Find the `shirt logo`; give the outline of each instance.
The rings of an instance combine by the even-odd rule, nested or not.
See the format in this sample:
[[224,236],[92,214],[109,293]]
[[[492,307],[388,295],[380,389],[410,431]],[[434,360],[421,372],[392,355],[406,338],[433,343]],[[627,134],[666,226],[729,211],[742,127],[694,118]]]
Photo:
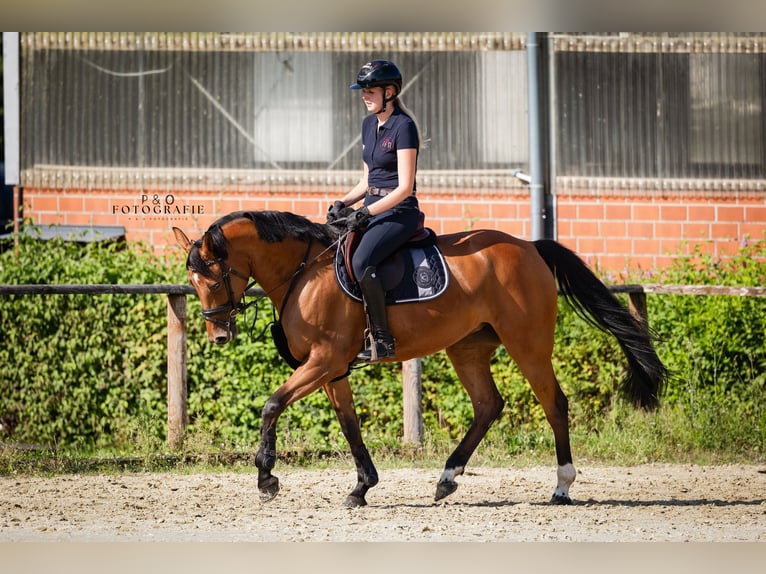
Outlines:
[[380,144],[380,147],[385,151],[391,151],[394,147],[394,143],[393,139],[389,136],[385,136],[387,137],[384,137]]

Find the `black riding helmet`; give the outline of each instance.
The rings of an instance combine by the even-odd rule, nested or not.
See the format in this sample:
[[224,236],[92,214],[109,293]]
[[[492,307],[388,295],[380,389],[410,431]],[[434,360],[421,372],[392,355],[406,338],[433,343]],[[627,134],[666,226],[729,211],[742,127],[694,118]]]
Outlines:
[[402,84],[402,76],[400,71],[394,63],[387,60],[380,59],[376,59],[365,64],[360,70],[357,77],[357,82],[349,87],[352,89],[359,89],[372,87],[394,85],[397,90],[397,94],[401,92]]
[[360,70],[357,76],[357,81],[349,87],[352,89],[359,89],[375,87],[385,87],[390,85],[394,86],[396,91],[394,97],[389,99],[385,99],[383,103],[383,109],[380,111],[385,111],[387,102],[392,100],[401,92],[402,86],[402,76],[400,71],[394,63],[383,59],[376,59],[365,64]]

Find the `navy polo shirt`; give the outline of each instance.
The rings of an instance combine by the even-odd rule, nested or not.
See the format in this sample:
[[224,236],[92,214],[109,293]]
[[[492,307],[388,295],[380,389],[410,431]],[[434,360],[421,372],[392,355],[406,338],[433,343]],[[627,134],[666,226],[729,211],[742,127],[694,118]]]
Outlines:
[[418,137],[416,125],[412,119],[396,106],[392,114],[385,123],[378,129],[377,124],[378,120],[376,114],[370,114],[364,118],[362,126],[363,159],[369,169],[368,186],[387,189],[391,189],[399,186],[397,166],[397,149],[418,149]]

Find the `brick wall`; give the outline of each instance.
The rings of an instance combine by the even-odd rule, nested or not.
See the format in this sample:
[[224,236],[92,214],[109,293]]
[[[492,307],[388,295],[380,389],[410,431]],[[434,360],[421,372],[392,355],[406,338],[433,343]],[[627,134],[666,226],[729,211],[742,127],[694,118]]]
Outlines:
[[[676,254],[688,252],[697,246],[705,252],[722,256],[734,252],[748,236],[753,240],[763,239],[766,228],[766,192],[762,191],[650,190],[630,191],[564,189],[558,192],[556,200],[557,239],[576,251],[590,264],[604,271],[651,270],[666,266]],[[41,224],[96,225],[119,225],[126,228],[128,241],[143,241],[160,248],[174,244],[171,228],[176,225],[195,238],[220,216],[239,209],[269,209],[291,211],[322,222],[328,204],[345,193],[346,188],[299,189],[272,187],[268,189],[228,189],[224,191],[132,190],[24,189],[24,215]],[[440,234],[475,228],[494,228],[528,239],[531,229],[528,191],[522,187],[513,189],[447,189],[421,188],[419,195],[428,226]]]
[[766,191],[709,191],[699,190],[669,191],[657,190],[623,193],[602,190],[598,193],[567,190],[557,194],[557,228],[559,240],[576,251],[591,264],[610,271],[640,270],[649,272],[667,266],[675,256],[692,252],[695,248],[707,253],[722,257],[736,252],[743,242],[766,239]]

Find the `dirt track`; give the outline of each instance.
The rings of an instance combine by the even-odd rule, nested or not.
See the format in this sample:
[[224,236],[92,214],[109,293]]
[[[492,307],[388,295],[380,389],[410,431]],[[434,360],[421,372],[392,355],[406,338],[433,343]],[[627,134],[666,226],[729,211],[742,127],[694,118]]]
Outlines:
[[555,468],[538,467],[517,469],[471,468],[458,481],[461,487],[448,498],[435,504],[433,496],[440,469],[380,469],[380,483],[368,493],[368,507],[347,510],[341,504],[355,482],[354,469],[304,470],[278,465],[275,471],[283,486],[280,495],[268,504],[258,501],[255,473],[237,472],[183,475],[172,473],[136,473],[42,477],[0,477],[0,542],[27,541],[343,541],[508,541],[766,541],[766,467],[741,465],[709,466],[675,465],[646,465],[626,468],[582,466],[571,491],[575,504],[570,507],[551,507],[547,503],[555,485]]

